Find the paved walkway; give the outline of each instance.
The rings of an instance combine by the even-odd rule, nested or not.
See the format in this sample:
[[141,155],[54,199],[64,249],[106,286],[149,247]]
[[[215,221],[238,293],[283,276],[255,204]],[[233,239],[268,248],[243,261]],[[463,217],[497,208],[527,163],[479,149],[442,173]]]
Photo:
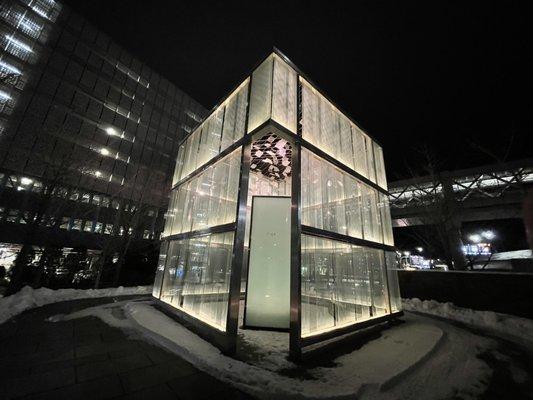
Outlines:
[[114,301],[113,297],[57,303],[28,311],[0,325],[0,399],[7,399],[141,399],[154,399],[158,400],[175,399],[249,399],[250,397],[200,371],[181,358],[165,350],[134,337],[128,337],[119,329],[110,327],[97,318],[91,317],[59,322],[47,322],[46,317],[62,313],[66,314],[89,307]]

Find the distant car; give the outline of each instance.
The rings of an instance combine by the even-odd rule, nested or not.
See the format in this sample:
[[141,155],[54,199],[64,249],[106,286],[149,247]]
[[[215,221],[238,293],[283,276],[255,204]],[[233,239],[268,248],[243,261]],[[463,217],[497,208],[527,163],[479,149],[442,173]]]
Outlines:
[[444,271],[448,271],[448,266],[445,264],[433,264],[433,268],[432,269]]

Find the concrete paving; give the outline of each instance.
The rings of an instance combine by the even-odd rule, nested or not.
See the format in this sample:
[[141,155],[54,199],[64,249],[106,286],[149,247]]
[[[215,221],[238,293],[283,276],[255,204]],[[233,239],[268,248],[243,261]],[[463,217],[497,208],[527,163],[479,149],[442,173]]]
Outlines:
[[125,299],[121,297],[83,300],[57,303],[30,310],[0,325],[0,399],[7,399],[152,399],[250,399],[248,395],[200,371],[181,358],[159,347],[149,344],[137,337],[126,336],[120,329],[112,328],[97,318],[89,317],[69,321],[47,322],[46,318],[59,314],[66,314],[89,307]]

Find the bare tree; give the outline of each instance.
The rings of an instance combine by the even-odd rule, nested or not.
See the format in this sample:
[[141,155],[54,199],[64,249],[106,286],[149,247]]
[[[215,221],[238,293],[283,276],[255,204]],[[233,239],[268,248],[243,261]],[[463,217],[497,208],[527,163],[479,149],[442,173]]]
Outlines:
[[[91,158],[80,159],[78,155],[70,152],[63,157],[52,157],[48,154],[31,155],[38,158],[43,168],[42,185],[38,194],[32,198],[30,210],[21,215],[25,225],[21,249],[16,258],[11,271],[11,278],[6,294],[13,294],[21,288],[26,270],[29,266],[29,259],[33,253],[33,245],[37,242],[36,237],[41,227],[56,228],[61,224],[62,218],[65,214],[65,210],[68,206],[66,199],[62,198],[65,187],[82,174],[91,173]],[[39,285],[43,264],[47,257],[42,257],[33,283]]]
[[427,249],[428,253],[444,260],[451,269],[465,269],[465,260],[461,250],[461,228],[456,216],[458,211],[457,205],[453,199],[453,191],[447,177],[440,170],[440,163],[432,151],[425,145],[416,150],[420,161],[420,173],[416,172],[411,168],[409,168],[415,187],[423,180],[425,188],[420,188],[427,194],[421,197],[416,204],[420,224],[414,229],[410,235]]
[[[155,208],[147,202],[147,198],[152,191],[159,190],[164,186],[165,177],[163,177],[155,171],[151,170],[143,177],[140,176],[141,167],[135,175],[136,187],[140,189],[136,200],[131,202],[124,202],[121,206],[115,225],[115,235],[119,234],[117,239],[110,238],[106,241],[98,267],[98,271],[95,286],[97,289],[102,283],[102,279],[105,272],[110,272],[112,276],[112,283],[115,287],[119,284],[121,273],[125,263],[127,254],[130,250],[131,246],[138,237],[141,230],[143,217],[146,216],[149,210]],[[111,256],[117,258],[112,267],[113,271],[105,271],[105,266]]]

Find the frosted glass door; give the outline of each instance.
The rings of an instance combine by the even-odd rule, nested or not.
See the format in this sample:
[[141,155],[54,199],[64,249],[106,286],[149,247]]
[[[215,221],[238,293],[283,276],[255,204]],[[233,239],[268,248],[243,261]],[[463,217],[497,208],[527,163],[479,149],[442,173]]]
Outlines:
[[248,280],[245,314],[245,325],[251,327],[274,328],[289,328],[290,288],[290,221],[291,199],[282,197],[258,197],[253,197],[252,210],[252,218]]

